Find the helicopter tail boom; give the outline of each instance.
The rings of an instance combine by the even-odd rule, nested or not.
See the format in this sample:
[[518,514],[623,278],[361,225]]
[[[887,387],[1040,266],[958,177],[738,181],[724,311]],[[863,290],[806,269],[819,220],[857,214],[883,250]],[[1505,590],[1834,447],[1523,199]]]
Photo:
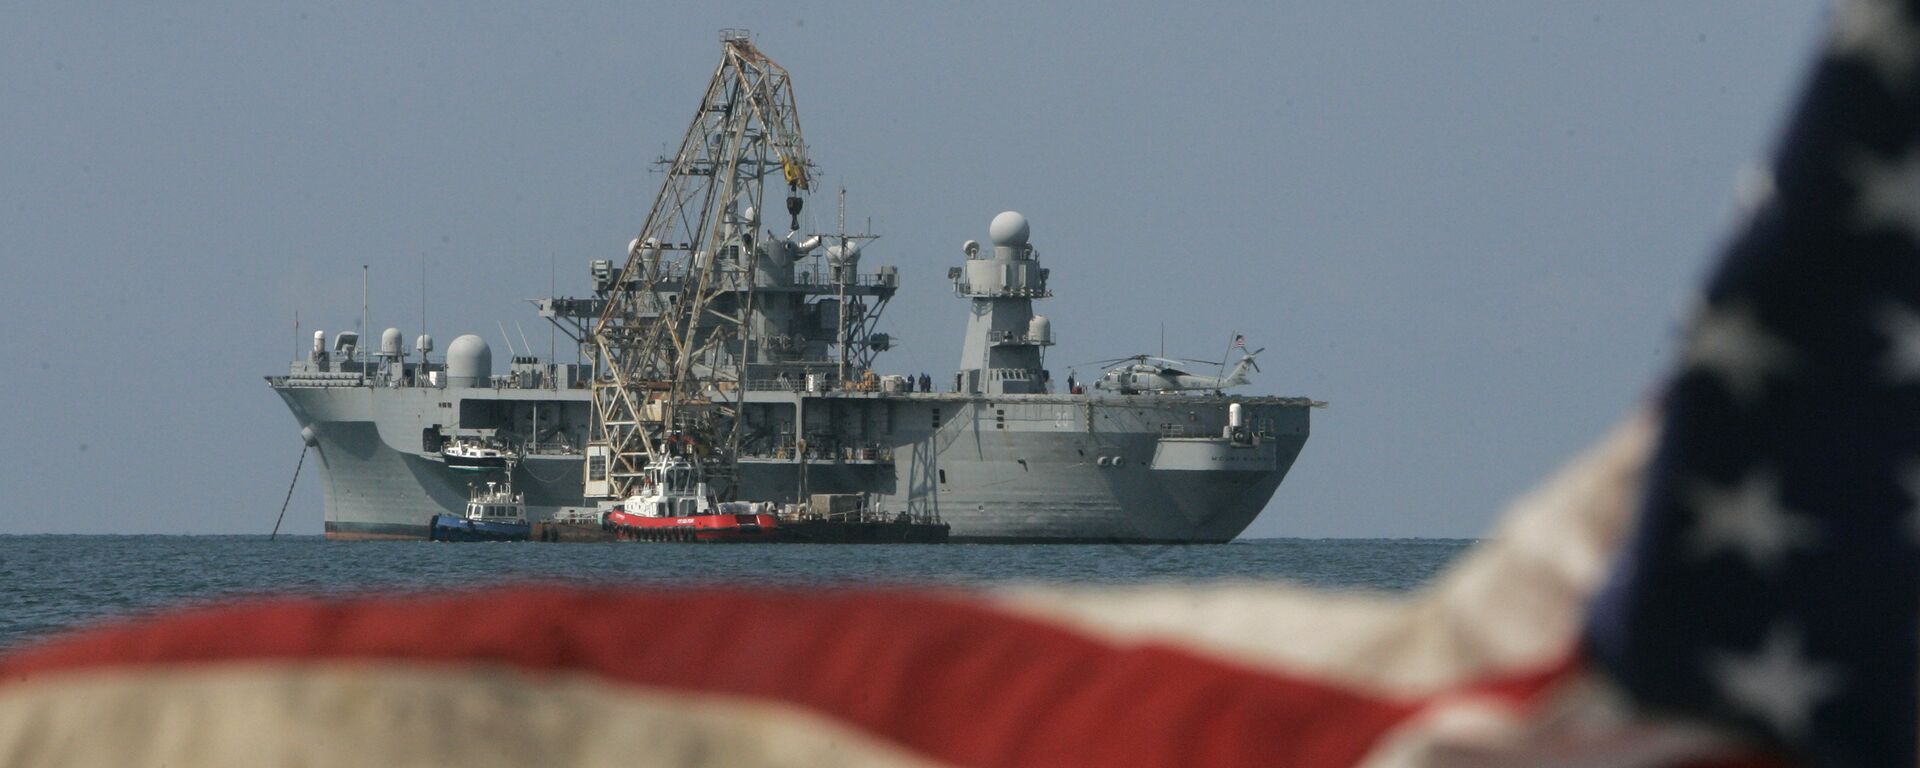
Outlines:
[[1256,360],[1258,354],[1264,351],[1264,347],[1245,354],[1235,365],[1231,372],[1221,383],[1222,388],[1244,385],[1250,383],[1247,373],[1249,369],[1259,371]]

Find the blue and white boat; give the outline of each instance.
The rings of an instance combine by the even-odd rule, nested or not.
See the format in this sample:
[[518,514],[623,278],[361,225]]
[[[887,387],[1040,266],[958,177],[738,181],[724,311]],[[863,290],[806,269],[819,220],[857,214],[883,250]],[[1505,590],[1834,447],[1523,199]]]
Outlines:
[[526,541],[530,539],[531,527],[525,513],[524,495],[513,492],[511,482],[488,482],[483,489],[474,485],[464,515],[435,514],[431,519],[429,528],[430,540],[456,542],[487,541]]
[[466,438],[457,438],[448,442],[441,450],[441,457],[449,469],[467,472],[489,472],[507,469],[513,458],[512,454],[478,439]]

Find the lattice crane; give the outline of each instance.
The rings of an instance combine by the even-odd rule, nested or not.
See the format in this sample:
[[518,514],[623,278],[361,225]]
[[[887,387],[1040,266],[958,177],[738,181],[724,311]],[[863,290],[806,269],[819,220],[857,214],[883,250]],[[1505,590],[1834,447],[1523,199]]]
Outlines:
[[722,30],[723,56],[676,154],[666,163],[666,177],[594,329],[594,434],[588,449],[588,496],[627,498],[649,460],[669,452],[683,454],[703,464],[710,486],[728,494],[735,483],[745,373],[752,336],[754,246],[766,186],[784,184],[792,230],[798,230],[804,194],[811,192],[811,173],[788,73],[754,47],[745,30]]

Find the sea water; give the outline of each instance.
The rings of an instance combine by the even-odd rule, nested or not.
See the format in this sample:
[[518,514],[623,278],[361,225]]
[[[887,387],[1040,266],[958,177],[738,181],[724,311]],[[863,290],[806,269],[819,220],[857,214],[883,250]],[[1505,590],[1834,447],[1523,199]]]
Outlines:
[[0,650],[111,618],[236,597],[269,594],[349,594],[473,588],[530,581],[671,586],[709,584],[811,586],[924,585],[961,587],[1012,583],[1133,584],[1158,581],[1271,580],[1321,587],[1400,591],[1425,583],[1472,544],[1469,540],[1260,539],[1221,545],[837,545],[585,544],[381,542],[330,542],[318,537],[168,536],[0,536]]

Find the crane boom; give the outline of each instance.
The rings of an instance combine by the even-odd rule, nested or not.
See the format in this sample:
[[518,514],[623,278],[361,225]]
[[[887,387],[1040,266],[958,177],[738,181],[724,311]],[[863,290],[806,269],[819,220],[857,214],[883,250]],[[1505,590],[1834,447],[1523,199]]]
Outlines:
[[701,462],[712,487],[728,493],[734,483],[745,372],[751,346],[756,232],[760,231],[767,183],[786,185],[786,208],[795,231],[812,177],[788,72],[757,50],[744,30],[722,30],[723,55],[675,155],[666,164],[664,180],[592,332],[595,375],[593,380],[594,430],[588,449],[587,495],[618,499],[630,495],[646,464],[669,452]]

